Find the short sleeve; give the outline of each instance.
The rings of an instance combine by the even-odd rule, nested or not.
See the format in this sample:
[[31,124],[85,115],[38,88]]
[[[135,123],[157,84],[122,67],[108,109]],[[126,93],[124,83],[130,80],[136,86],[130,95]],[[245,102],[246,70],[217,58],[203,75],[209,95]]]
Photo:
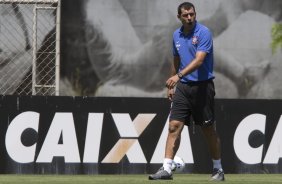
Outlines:
[[174,39],[173,38],[172,48],[173,56],[179,56],[179,54],[176,47]]
[[204,51],[202,52],[210,53],[212,51],[213,43],[212,36],[211,32],[207,29],[203,29],[205,30],[202,30],[199,36],[199,45],[198,43],[197,51]]

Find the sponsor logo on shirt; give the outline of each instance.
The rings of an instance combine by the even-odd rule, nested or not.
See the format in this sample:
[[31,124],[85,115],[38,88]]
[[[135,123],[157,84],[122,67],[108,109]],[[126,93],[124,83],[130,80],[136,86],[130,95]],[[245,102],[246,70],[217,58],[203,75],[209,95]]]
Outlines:
[[194,45],[198,44],[198,37],[197,36],[193,36],[192,39],[192,44]]
[[179,52],[180,45],[181,46],[178,40],[176,43],[176,47]]

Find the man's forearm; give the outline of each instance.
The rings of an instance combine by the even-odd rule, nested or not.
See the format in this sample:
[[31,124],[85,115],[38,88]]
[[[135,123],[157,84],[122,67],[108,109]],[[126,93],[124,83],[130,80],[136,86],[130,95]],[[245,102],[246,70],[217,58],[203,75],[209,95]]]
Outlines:
[[185,68],[178,72],[180,73],[184,76],[189,74],[196,70],[197,69],[202,65],[206,56],[206,53],[204,52],[197,52],[196,57],[196,58],[192,60],[190,64],[188,64]]
[[198,68],[202,65],[202,62],[200,61],[193,60],[190,64],[186,66],[183,70],[179,71],[179,73],[180,73],[184,76],[189,74],[196,70]]
[[179,69],[179,64],[180,60],[179,57],[174,57],[174,59],[173,63],[171,67],[171,76],[172,76],[176,75]]

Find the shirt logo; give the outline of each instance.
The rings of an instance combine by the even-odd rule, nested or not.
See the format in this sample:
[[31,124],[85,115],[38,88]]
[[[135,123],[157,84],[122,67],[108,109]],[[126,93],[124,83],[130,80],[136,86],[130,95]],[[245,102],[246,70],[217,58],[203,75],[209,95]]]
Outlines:
[[192,44],[194,45],[198,44],[198,37],[197,36],[193,36],[192,39]]
[[181,46],[179,42],[180,41],[177,41],[175,47],[176,45],[177,50],[179,51],[180,46]]

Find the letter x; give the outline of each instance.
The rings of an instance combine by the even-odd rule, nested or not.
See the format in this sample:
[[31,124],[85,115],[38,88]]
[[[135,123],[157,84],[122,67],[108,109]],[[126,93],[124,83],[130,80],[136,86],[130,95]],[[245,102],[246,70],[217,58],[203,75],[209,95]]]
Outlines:
[[147,161],[145,157],[141,147],[138,140],[139,137],[145,129],[150,123],[156,115],[157,114],[138,114],[136,118],[132,121],[129,115],[130,114],[125,114],[115,113],[117,114],[112,114],[112,116],[116,125],[121,138],[118,141],[115,145],[102,161],[102,163],[119,163],[122,158],[126,155],[130,163],[147,163]]

